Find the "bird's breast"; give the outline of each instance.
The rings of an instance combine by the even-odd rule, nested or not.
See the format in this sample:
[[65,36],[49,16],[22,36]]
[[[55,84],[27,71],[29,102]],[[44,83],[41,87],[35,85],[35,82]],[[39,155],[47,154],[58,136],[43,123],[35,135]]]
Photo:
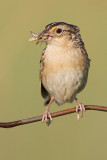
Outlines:
[[72,49],[74,48],[69,49],[55,48],[51,49],[47,49],[45,53],[44,64],[44,72],[47,72],[47,74],[55,73],[60,71],[73,70],[83,70],[87,67],[88,63],[87,58],[84,54],[82,54],[80,50]]
[[54,96],[56,101],[60,104],[62,104],[66,101],[72,101],[75,97],[76,94],[79,90],[79,88],[84,88],[85,85],[87,80],[88,71],[87,64],[87,60],[85,57],[78,53],[77,55],[75,52],[70,51],[66,51],[58,49],[49,51],[48,49],[45,53],[44,64],[44,66],[42,74],[42,82],[45,87],[51,96]]

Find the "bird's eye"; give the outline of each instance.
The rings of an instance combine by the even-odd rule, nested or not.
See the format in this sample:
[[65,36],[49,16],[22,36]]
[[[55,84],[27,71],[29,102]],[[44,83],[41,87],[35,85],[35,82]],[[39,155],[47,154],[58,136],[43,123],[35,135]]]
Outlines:
[[62,29],[58,28],[56,31],[56,33],[60,34],[62,31]]

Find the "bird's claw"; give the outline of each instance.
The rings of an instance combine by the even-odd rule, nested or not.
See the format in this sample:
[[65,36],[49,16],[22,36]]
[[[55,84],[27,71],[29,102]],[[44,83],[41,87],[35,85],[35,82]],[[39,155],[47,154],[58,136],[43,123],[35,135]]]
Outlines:
[[45,113],[44,113],[42,118],[42,122],[47,122],[45,123],[49,126],[51,123],[52,119],[49,109],[46,109]]
[[[84,110],[85,112],[85,108],[84,104],[83,104],[80,102],[79,102],[76,107],[77,117],[78,121],[79,120],[81,116],[82,119],[83,115]],[[79,111],[81,111],[81,115],[80,116]]]

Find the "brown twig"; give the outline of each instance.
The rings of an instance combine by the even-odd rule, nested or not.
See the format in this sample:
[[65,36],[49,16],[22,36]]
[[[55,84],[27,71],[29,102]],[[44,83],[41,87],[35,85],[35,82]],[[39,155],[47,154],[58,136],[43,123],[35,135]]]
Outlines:
[[[21,120],[9,122],[0,122],[0,127],[5,128],[11,128],[17,126],[26,124],[40,121],[42,120],[42,116],[38,116],[38,117],[29,118]],[[72,108],[68,109],[52,113],[51,114],[52,118],[58,117],[61,116],[72,113],[76,112],[75,108]],[[92,110],[103,111],[107,112],[107,107],[92,105],[85,105],[85,109],[88,110]]]

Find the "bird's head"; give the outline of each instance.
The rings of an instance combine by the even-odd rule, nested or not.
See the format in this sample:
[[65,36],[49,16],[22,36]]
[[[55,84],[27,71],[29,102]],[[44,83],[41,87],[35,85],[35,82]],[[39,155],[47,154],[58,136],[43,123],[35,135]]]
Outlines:
[[52,42],[58,43],[62,41],[60,40],[64,41],[62,40],[72,39],[72,37],[78,33],[80,31],[78,27],[74,25],[65,23],[66,22],[53,22],[55,23],[48,24],[42,32],[38,35],[36,35],[37,44],[40,42],[46,42],[48,44]]
[[74,35],[78,33],[80,31],[78,27],[74,25],[69,24],[62,22],[56,22],[52,23],[46,26],[44,30],[38,35],[37,39],[37,43],[41,42],[52,43],[50,42],[55,42],[55,41],[57,42],[64,39],[68,39],[72,38],[72,35]]

